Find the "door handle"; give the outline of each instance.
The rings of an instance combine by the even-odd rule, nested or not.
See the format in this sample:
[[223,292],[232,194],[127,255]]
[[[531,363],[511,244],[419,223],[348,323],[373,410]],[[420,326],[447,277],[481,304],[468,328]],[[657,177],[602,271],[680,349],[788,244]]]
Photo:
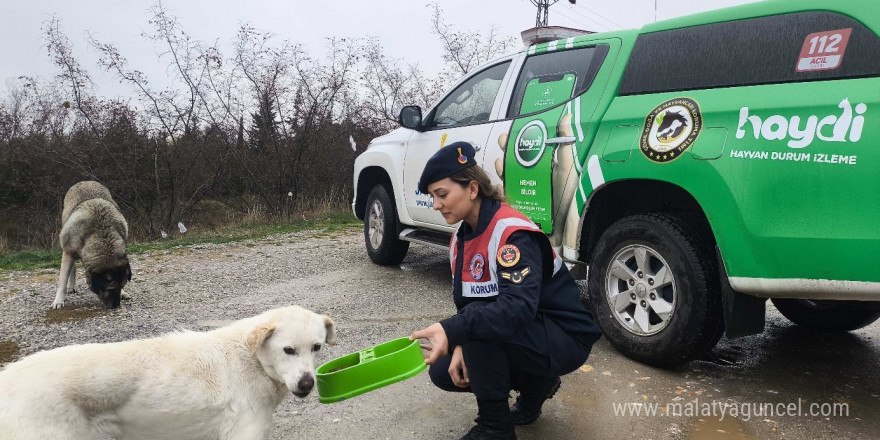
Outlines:
[[576,138],[572,136],[566,136],[562,137],[557,137],[548,139],[543,142],[546,144],[564,144],[573,142],[577,139]]

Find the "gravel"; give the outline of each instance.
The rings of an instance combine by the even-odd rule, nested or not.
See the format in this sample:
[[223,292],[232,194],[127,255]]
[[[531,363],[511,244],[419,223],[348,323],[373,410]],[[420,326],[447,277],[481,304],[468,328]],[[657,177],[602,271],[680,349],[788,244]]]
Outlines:
[[[447,252],[423,246],[411,246],[404,262],[396,268],[372,265],[364,250],[362,232],[357,228],[340,232],[306,231],[235,243],[189,246],[131,256],[135,276],[127,289],[132,297],[115,310],[107,310],[79,277],[80,293],[69,296],[66,311],[50,313],[58,271],[0,272],[0,365],[10,357],[72,344],[116,341],[157,336],[177,329],[206,330],[280,306],[296,304],[333,317],[337,325],[339,344],[322,350],[318,364],[408,334],[453,313]],[[648,438],[656,439],[717,438],[722,433],[740,438],[878,438],[876,417],[880,330],[877,325],[846,335],[817,335],[792,326],[770,309],[766,334],[737,340],[723,340],[714,353],[733,359],[733,364],[696,361],[671,371],[659,370],[632,361],[618,354],[605,339],[599,340],[585,366],[564,377],[561,391],[544,405],[542,418],[533,425],[516,428],[519,439]],[[426,372],[415,377],[339,403],[320,405],[316,391],[303,400],[291,395],[276,409],[271,439],[457,439],[472,426],[477,407],[471,394],[441,392],[431,384]],[[850,417],[826,418],[784,417],[718,420],[711,417],[677,417],[655,418],[617,417],[613,403],[650,401],[665,403],[693,399],[726,401],[823,402],[838,395],[853,408]]]
[[[339,344],[322,352],[319,363],[413,332],[455,312],[449,294],[448,256],[444,251],[413,245],[406,260],[398,268],[372,265],[364,250],[362,232],[355,228],[340,232],[305,231],[234,243],[196,245],[131,255],[133,278],[125,290],[132,296],[117,309],[109,311],[86,286],[78,263],[77,293],[69,295],[64,311],[50,311],[58,273],[57,269],[0,273],[0,354],[24,356],[34,352],[72,344],[101,343],[152,337],[181,329],[204,331],[277,307],[295,304],[332,317],[337,323]],[[290,395],[276,410],[272,440],[295,437],[322,438],[445,438],[462,435],[471,424],[476,409],[472,396],[439,392],[431,385],[426,372],[417,377],[332,406],[319,404],[316,391],[303,400]],[[459,414],[454,407],[463,405],[474,406]],[[0,364],[10,360],[0,357]]]

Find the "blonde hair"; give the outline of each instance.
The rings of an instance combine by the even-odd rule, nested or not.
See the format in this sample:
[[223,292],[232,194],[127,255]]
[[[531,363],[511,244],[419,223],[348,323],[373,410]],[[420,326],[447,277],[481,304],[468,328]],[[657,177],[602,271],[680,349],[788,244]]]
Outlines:
[[471,181],[477,182],[479,190],[478,194],[485,199],[494,199],[503,202],[505,199],[504,191],[501,185],[493,185],[487,173],[480,166],[471,166],[451,176],[450,179],[458,183],[463,187],[467,187]]

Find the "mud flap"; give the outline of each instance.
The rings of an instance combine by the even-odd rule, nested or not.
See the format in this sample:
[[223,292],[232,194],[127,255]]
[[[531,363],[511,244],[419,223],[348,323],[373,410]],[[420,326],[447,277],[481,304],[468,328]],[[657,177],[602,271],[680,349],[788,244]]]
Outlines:
[[743,294],[733,290],[730,284],[720,251],[716,245],[716,254],[719,271],[725,328],[725,335],[730,339],[762,333],[764,331],[766,315],[766,299]]

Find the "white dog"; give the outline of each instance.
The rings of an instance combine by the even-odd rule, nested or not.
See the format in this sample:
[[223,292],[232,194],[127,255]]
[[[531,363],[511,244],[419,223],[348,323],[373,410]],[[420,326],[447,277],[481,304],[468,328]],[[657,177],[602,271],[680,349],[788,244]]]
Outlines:
[[270,311],[209,332],[178,332],[156,338],[105,344],[74,345],[33,354],[7,366],[0,373],[0,440],[81,440],[111,437],[119,439],[266,439],[270,433],[274,410],[290,391],[298,397],[306,397],[315,385],[315,355],[324,343],[334,345],[337,337],[332,319],[295,306]]

